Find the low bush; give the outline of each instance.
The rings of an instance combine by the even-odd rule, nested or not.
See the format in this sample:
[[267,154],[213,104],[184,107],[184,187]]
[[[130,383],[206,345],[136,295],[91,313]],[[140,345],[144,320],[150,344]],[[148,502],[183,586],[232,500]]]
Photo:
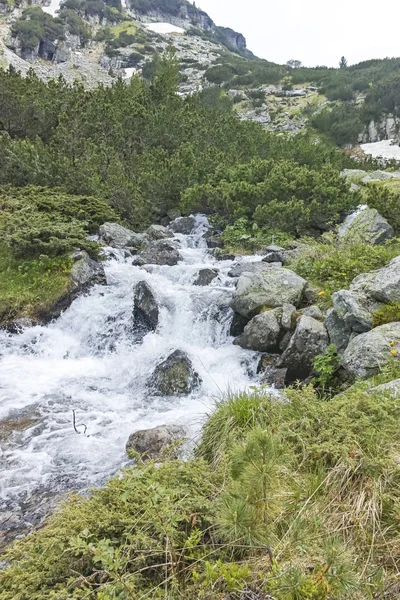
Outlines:
[[373,323],[374,327],[382,325],[393,322],[400,322],[400,303],[384,305],[377,310],[373,314]]

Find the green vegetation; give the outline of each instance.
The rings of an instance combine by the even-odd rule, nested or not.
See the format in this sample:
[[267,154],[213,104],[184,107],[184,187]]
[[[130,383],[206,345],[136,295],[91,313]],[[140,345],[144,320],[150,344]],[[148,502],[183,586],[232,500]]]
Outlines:
[[32,6],[24,11],[21,17],[13,24],[12,31],[12,35],[18,38],[23,50],[34,50],[39,46],[40,42],[47,41],[53,41],[57,39],[63,39],[64,35],[63,27],[61,21],[44,12],[39,6]]
[[370,208],[374,208],[385,217],[394,229],[396,234],[400,234],[400,182],[393,181],[388,184],[369,184],[363,191],[364,201]]
[[390,304],[384,305],[374,312],[373,317],[373,323],[374,327],[386,324],[392,322],[400,322],[400,303],[396,303],[394,304]]
[[364,382],[329,400],[318,396],[311,386],[286,390],[287,402],[260,390],[245,394],[230,395],[220,401],[205,425],[196,457],[186,461],[166,460],[160,465],[140,460],[87,499],[74,495],[39,531],[15,543],[5,555],[9,563],[0,574],[0,600],[39,600],[93,597],[99,599],[180,598],[214,600],[252,595],[280,600],[359,600],[384,596],[390,600],[397,598],[396,579],[400,557],[398,511],[399,507],[398,422],[400,414],[397,400],[383,393],[371,393]]

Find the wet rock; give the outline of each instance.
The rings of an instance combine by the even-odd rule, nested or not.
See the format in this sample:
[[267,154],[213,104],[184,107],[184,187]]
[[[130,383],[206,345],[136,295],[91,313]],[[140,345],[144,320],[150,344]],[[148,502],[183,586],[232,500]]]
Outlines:
[[34,321],[31,319],[26,317],[22,317],[16,319],[7,325],[6,329],[9,333],[16,334],[20,333],[25,329],[29,327],[31,327],[35,325]]
[[136,233],[124,227],[117,223],[110,223],[108,222],[99,227],[99,237],[100,241],[109,246],[119,249],[127,248],[130,249],[138,249],[144,244],[147,238],[146,234]]
[[196,279],[194,283],[195,286],[208,286],[218,275],[218,270],[216,269],[209,269],[205,268],[207,269],[202,269],[200,270]]
[[169,232],[167,228],[162,226],[163,225],[152,225],[147,229],[146,233],[151,239],[155,240],[159,240],[164,239],[173,238],[173,233]]
[[358,377],[367,378],[376,374],[387,364],[393,360],[399,360],[400,354],[400,322],[394,322],[377,327],[370,331],[359,335],[351,340],[343,355],[342,361],[342,365],[347,373],[353,377]]
[[217,235],[213,235],[211,236],[206,238],[207,240],[207,244],[208,248],[213,249],[218,248],[222,248],[223,244],[223,242],[221,236]]
[[288,346],[281,357],[279,364],[280,367],[288,369],[288,381],[303,380],[309,376],[312,370],[314,358],[318,355],[323,354],[327,348],[329,343],[328,334],[324,325],[320,321],[304,315],[298,319],[295,331]]
[[192,216],[188,216],[184,217],[180,217],[169,223],[168,228],[174,233],[189,235],[193,230],[196,224],[196,219]]
[[222,252],[218,252],[217,254],[216,252],[215,258],[219,261],[231,261],[235,260],[236,256],[235,254],[231,254]]
[[137,338],[141,340],[145,335],[151,331],[155,331],[158,325],[159,319],[159,309],[153,293],[149,285],[145,281],[141,281],[136,285],[134,295],[134,305],[133,314],[135,329],[135,334]]
[[274,308],[286,304],[291,304],[298,306],[302,299],[304,290],[307,282],[290,270],[283,268],[273,268],[257,273],[243,273],[240,277],[232,299],[231,305],[234,311],[246,317],[251,317],[259,310],[266,307]]
[[164,265],[173,266],[177,264],[180,259],[180,255],[175,244],[167,240],[160,240],[147,243],[144,248],[140,252],[138,256],[141,262],[141,265],[148,264]]
[[0,444],[2,445],[10,440],[14,435],[25,431],[34,427],[42,422],[43,418],[36,404],[20,410],[12,411],[7,417],[0,420]]
[[254,317],[246,326],[242,335],[234,340],[234,344],[246,349],[262,352],[271,352],[277,349],[281,326],[282,309],[278,308],[273,310],[268,310]]
[[257,369],[257,373],[261,375],[260,379],[260,383],[269,385],[274,387],[277,389],[284,389],[287,373],[287,369],[278,367],[277,364],[279,361],[279,355],[265,354],[260,359]]
[[345,323],[344,319],[341,318],[333,308],[328,310],[326,319],[325,324],[329,335],[330,343],[335,345],[337,350],[340,354],[344,352],[348,345],[352,336],[352,332],[350,327]]
[[230,328],[230,336],[236,337],[241,335],[243,332],[245,327],[249,321],[249,319],[237,313],[234,313]]
[[384,217],[381,216],[376,209],[371,209],[367,207],[363,207],[347,217],[343,224],[339,228],[338,234],[340,239],[351,242],[366,243],[376,245],[382,244],[394,237],[394,230]]
[[[160,458],[168,447],[175,442],[185,437],[185,430],[181,427],[174,425],[162,425],[151,429],[136,431],[130,436],[126,445],[126,450],[129,454],[130,449],[137,452],[146,458],[151,459],[156,459]],[[173,456],[176,457],[177,451],[173,452]]]
[[149,382],[150,386],[157,395],[168,396],[173,395],[178,396],[183,395],[187,395],[200,385],[201,381],[198,374],[194,370],[191,362],[187,354],[179,350],[175,350],[167,359],[157,366]]

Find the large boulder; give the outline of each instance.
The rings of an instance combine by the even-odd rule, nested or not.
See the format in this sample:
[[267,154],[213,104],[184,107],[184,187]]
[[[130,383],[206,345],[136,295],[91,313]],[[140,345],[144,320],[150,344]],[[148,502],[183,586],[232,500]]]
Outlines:
[[152,241],[147,243],[143,249],[139,252],[138,257],[141,265],[152,264],[173,266],[177,264],[180,259],[180,255],[174,243],[168,240],[160,240],[156,241]]
[[268,310],[256,316],[245,326],[243,334],[234,340],[234,344],[238,345],[246,349],[262,352],[272,352],[277,350],[281,328],[282,308],[277,308],[272,310]]
[[394,237],[394,230],[384,217],[379,214],[377,210],[366,207],[360,207],[356,212],[348,216],[338,230],[339,238],[345,241],[360,243],[366,243],[376,245],[382,244]]
[[347,290],[341,290],[332,294],[332,299],[335,310],[337,314],[345,323],[350,330],[356,333],[363,333],[372,329],[373,319],[372,311],[378,307],[371,304],[365,296],[359,293]]
[[114,248],[121,249],[135,250],[143,245],[148,237],[144,234],[136,233],[116,223],[105,222],[99,229],[99,240],[103,243]]
[[400,356],[400,346],[398,343],[400,340],[400,322],[394,322],[377,327],[370,331],[359,335],[352,340],[350,342],[342,357],[342,365],[347,373],[353,377],[357,377],[368,378],[378,373],[383,367],[394,359],[398,360]]
[[192,216],[187,216],[185,217],[180,217],[169,223],[168,228],[174,233],[184,234],[189,235],[193,230],[196,224],[196,219]]
[[357,287],[358,289],[362,288],[363,292],[368,296],[379,302],[388,303],[395,303],[400,302],[400,255],[392,260],[388,265],[363,277],[362,275],[355,279],[352,285],[351,289]]
[[141,340],[149,331],[155,331],[158,325],[159,319],[159,309],[153,293],[146,281],[141,281],[136,285],[134,293],[134,305],[133,314],[136,336]]
[[167,359],[157,366],[149,382],[150,387],[156,395],[168,396],[175,395],[173,396],[187,395],[193,391],[201,382],[199,375],[195,371],[187,354],[179,350],[175,350]]
[[155,225],[153,224],[148,228],[146,232],[149,237],[154,240],[168,239],[173,237],[173,233],[172,233],[165,227],[161,225]]
[[174,425],[162,425],[151,429],[136,431],[130,436],[126,445],[126,451],[129,452],[131,450],[137,452],[147,459],[155,459],[160,458],[167,448],[176,441],[185,437],[185,430],[181,427]]
[[208,286],[218,275],[218,270],[216,269],[210,269],[206,268],[200,270],[196,279],[194,282],[195,287],[196,286]]
[[294,381],[298,379],[302,380],[307,378],[310,374],[312,370],[315,357],[324,353],[329,345],[328,333],[323,323],[311,317],[303,315],[298,319],[295,331],[290,341],[279,362],[279,366],[288,369],[287,378],[290,382]]
[[261,308],[273,308],[281,306],[286,303],[298,306],[302,299],[304,290],[307,283],[303,278],[297,275],[293,271],[283,268],[271,268],[264,271],[252,273],[243,273],[238,280],[237,286],[232,298],[231,305],[234,311],[246,317],[253,317]]
[[240,262],[234,265],[228,272],[228,276],[236,278],[240,277],[244,273],[259,273],[263,271],[269,270],[274,267],[272,265],[262,261],[257,262]]

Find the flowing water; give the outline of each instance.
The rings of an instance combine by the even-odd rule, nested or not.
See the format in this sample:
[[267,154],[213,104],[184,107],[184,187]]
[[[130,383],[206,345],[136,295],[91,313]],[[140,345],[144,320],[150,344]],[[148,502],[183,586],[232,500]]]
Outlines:
[[[229,330],[233,314],[228,305],[236,282],[227,275],[233,261],[217,262],[208,249],[203,234],[207,224],[204,217],[198,217],[195,229],[190,236],[176,235],[182,260],[175,266],[150,266],[143,268],[132,266],[132,257],[125,259],[123,252],[106,249],[111,258],[105,264],[108,286],[94,286],[89,294],[78,298],[58,320],[48,325],[28,328],[19,334],[0,333],[0,420],[15,415],[23,422],[22,431],[15,431],[4,441],[0,451],[0,507],[12,511],[47,493],[57,494],[73,489],[85,489],[101,484],[128,461],[125,451],[126,440],[133,431],[166,423],[183,424],[192,439],[198,432],[205,413],[211,409],[215,396],[228,389],[244,389],[254,380],[258,355],[233,345]],[[202,380],[202,386],[187,397],[156,397],[148,390],[147,381],[157,365],[176,349],[185,350]],[[132,323],[133,291],[136,283],[144,279],[151,287],[161,310],[158,331],[146,335],[142,343],[135,344]],[[219,269],[219,275],[208,287],[193,286],[200,269],[209,267]],[[73,426],[73,410],[76,416],[76,432]],[[241,260],[258,260],[254,257]]]

